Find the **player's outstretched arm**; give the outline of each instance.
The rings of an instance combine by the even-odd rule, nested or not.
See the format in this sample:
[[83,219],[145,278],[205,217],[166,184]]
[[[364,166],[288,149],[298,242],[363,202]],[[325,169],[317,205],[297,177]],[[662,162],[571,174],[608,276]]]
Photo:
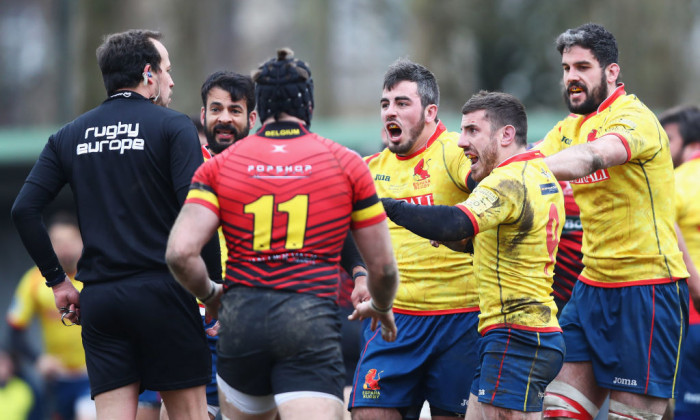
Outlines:
[[615,135],[609,134],[587,143],[570,147],[543,159],[552,172],[559,181],[574,180],[589,175],[598,170],[622,164],[626,162],[629,158],[628,151],[620,138]]
[[214,282],[209,277],[205,263],[201,256],[201,250],[213,235],[219,225],[219,220],[217,215],[207,208],[199,204],[186,203],[182,208],[170,233],[166,253],[166,260],[169,268],[177,281],[204,304],[206,305],[207,313],[216,318],[221,296],[223,289],[222,285]]
[[367,266],[368,272],[367,287],[371,297],[369,301],[358,304],[349,319],[357,319],[372,318],[371,327],[374,331],[380,322],[382,335],[385,341],[395,341],[397,332],[392,310],[393,302],[399,282],[397,265],[394,256],[386,219],[381,222],[367,227],[354,230],[353,235],[362,256]]
[[437,205],[433,206],[425,206],[410,204],[404,201],[387,198],[381,199],[388,217],[396,224],[405,228],[419,236],[432,240],[443,242],[460,241],[474,236],[475,230],[469,217],[461,210],[454,206]]

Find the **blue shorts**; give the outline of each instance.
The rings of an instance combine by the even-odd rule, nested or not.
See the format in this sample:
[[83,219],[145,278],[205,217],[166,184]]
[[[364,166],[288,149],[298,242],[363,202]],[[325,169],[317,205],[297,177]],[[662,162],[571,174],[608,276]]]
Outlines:
[[682,361],[676,386],[677,396],[675,406],[675,412],[676,418],[684,418],[681,416],[694,416],[689,418],[696,418],[700,417],[700,324],[689,325],[688,333],[685,341],[681,358]]
[[499,328],[489,331],[482,339],[479,345],[480,363],[470,392],[477,396],[479,402],[499,407],[528,412],[541,412],[545,389],[556,376],[562,367],[565,350],[563,335],[559,332],[549,332],[545,333],[512,329]]
[[574,288],[571,299],[564,308],[559,321],[564,333],[567,351],[565,362],[591,361],[597,384],[604,388],[663,398],[671,398],[675,396],[674,386],[679,365],[680,346],[688,326],[688,291],[686,281],[682,280],[673,283],[610,288],[593,287],[579,281]]
[[425,316],[394,314],[398,331],[396,342],[386,343],[379,334],[380,328],[373,332],[369,328],[369,322],[365,323],[363,331],[364,346],[355,373],[354,383],[349,402],[349,409],[356,407],[380,407],[403,408],[422,404],[426,400],[434,407],[450,412],[463,414],[466,410],[466,403],[477,362],[477,343],[480,338],[477,328],[478,322],[478,312]]
[[75,417],[75,410],[77,402],[84,397],[90,398],[90,385],[87,375],[84,376],[73,378],[60,378],[53,381],[49,381],[47,385],[47,394],[51,400],[52,414],[51,418],[71,419]]
[[[218,389],[216,380],[217,370],[216,368],[217,364],[217,358],[216,347],[218,340],[218,335],[212,337],[208,335],[206,337],[211,355],[212,365],[212,372],[211,381],[206,386],[206,394],[207,404],[210,406],[219,407]],[[200,312],[202,315],[202,321],[205,332],[216,324],[217,320],[213,318],[208,324],[205,320],[204,309],[200,307]]]
[[138,396],[138,405],[141,406],[155,408],[159,408],[162,401],[159,392],[151,390],[145,390]]

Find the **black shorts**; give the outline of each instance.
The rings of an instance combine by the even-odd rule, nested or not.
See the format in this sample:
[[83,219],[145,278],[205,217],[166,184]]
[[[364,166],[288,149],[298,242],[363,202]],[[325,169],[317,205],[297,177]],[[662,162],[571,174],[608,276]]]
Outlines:
[[243,393],[256,396],[303,391],[320,392],[336,396],[342,401],[345,371],[341,351],[341,338],[337,304],[332,300],[307,294],[239,286],[229,290],[224,294],[219,315],[220,326],[217,350],[217,373],[233,388]]
[[82,335],[92,396],[136,382],[141,382],[141,390],[146,389],[162,391],[182,389],[207,384],[211,379],[211,358],[197,303],[193,296],[180,286],[169,273],[155,272],[114,281],[85,284],[80,296]]

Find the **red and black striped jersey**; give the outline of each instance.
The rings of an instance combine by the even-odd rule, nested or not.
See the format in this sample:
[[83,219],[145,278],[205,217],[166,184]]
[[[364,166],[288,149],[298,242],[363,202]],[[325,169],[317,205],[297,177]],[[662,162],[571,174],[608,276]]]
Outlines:
[[228,255],[225,283],[227,289],[234,285],[286,290],[337,299],[340,253],[348,228],[355,229],[379,223],[387,217],[378,199],[370,172],[360,156],[343,146],[308,131],[304,125],[287,122],[278,122],[263,126],[257,133],[237,142],[202,165],[196,173],[186,202],[200,204],[214,211],[219,217],[227,243]]

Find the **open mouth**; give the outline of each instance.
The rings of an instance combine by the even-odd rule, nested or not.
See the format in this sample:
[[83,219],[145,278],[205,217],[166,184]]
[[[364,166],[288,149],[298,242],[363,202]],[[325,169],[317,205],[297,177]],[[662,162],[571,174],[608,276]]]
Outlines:
[[478,156],[470,152],[465,152],[465,154],[469,160],[470,160],[472,165],[475,165],[479,160]]
[[231,141],[232,141],[234,137],[234,133],[230,130],[222,129],[216,129],[215,132],[215,136],[217,140],[226,142]]
[[583,87],[576,85],[571,85],[567,90],[569,96],[573,97],[583,95],[585,92],[583,88]]
[[386,124],[386,130],[390,139],[395,140],[393,139],[398,139],[401,135],[402,134],[402,130],[397,124],[393,122],[390,122]]

